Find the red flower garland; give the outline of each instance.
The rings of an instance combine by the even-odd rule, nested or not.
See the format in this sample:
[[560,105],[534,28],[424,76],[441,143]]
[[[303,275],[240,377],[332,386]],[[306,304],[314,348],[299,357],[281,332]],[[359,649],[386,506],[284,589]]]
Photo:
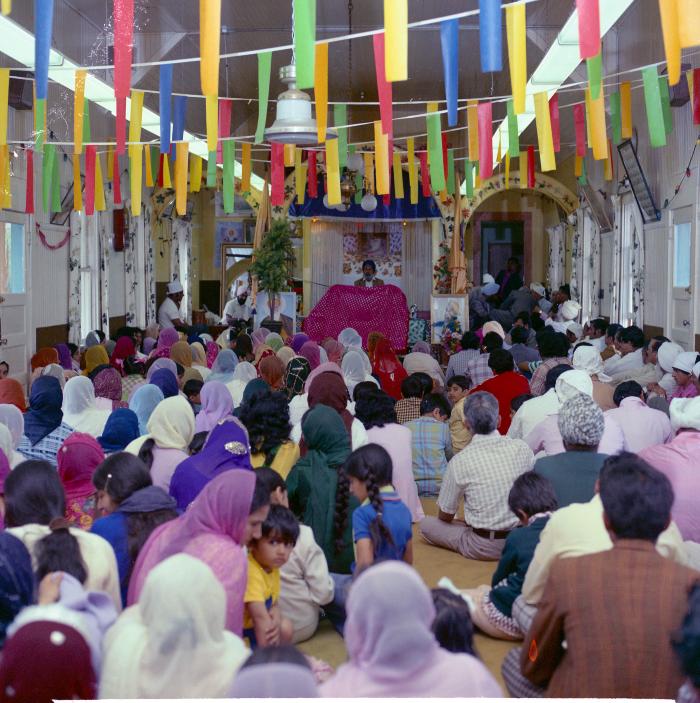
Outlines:
[[39,238],[41,242],[44,247],[50,250],[57,250],[61,248],[67,244],[70,239],[71,234],[70,227],[67,231],[65,237],[61,241],[56,244],[50,244],[47,240],[45,234],[41,230],[38,224],[36,224],[36,231]]

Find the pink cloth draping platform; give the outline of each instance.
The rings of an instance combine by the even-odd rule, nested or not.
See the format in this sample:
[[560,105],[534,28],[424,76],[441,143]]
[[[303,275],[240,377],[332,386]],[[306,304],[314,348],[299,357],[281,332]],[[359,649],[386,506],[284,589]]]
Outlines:
[[369,288],[339,285],[333,285],[325,294],[304,321],[303,330],[311,339],[319,343],[327,337],[337,338],[340,332],[347,327],[353,327],[361,336],[366,349],[368,335],[372,332],[381,332],[389,339],[395,351],[406,349],[409,323],[409,314],[405,294],[395,285],[386,285]]

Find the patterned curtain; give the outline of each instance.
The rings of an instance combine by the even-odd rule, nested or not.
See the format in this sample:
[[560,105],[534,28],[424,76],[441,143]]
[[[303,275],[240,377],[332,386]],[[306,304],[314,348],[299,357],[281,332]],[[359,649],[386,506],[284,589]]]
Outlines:
[[590,223],[589,253],[588,256],[589,280],[590,282],[588,288],[589,295],[588,314],[588,319],[594,319],[600,316],[600,301],[599,296],[601,261],[601,237],[598,225],[591,218]]
[[109,259],[111,246],[110,245],[110,229],[108,226],[108,219],[111,211],[95,213],[94,217],[97,218],[97,224],[100,247],[100,318],[102,331],[109,337],[109,322],[110,318],[109,309]]
[[409,307],[415,304],[420,311],[430,311],[430,300],[432,288],[432,267],[425,264],[432,261],[432,226],[430,222],[413,222],[404,227],[400,226],[403,230],[402,263],[402,277],[403,287]]
[[614,222],[612,248],[612,269],[611,280],[609,285],[610,303],[610,321],[616,323],[620,321],[621,317],[621,277],[622,241],[623,207],[621,197],[616,195],[611,195],[611,199],[614,207]]
[[634,324],[643,329],[644,315],[645,267],[644,237],[642,224],[638,209],[632,202],[629,209],[632,249],[631,263],[632,281],[632,300]]
[[146,326],[157,323],[156,288],[156,282],[152,232],[151,225],[153,214],[153,205],[151,200],[149,199],[145,207],[143,219],[144,235],[144,253],[145,269],[144,274],[145,282],[146,304]]
[[552,290],[556,290],[564,283],[565,273],[565,227],[564,223],[560,223],[554,227],[547,228],[548,237],[549,251],[547,281],[548,285]]
[[571,299],[577,301],[581,301],[580,289],[580,285],[582,269],[582,248],[584,221],[583,211],[579,210],[577,225],[573,230],[572,237],[571,260],[571,276],[570,285]]
[[188,322],[191,318],[192,302],[192,278],[191,274],[192,268],[192,222],[180,219],[175,219],[172,224],[171,255],[171,280],[178,279],[182,284],[185,291],[181,308]]
[[125,293],[125,314],[127,326],[137,326],[137,320],[138,290],[139,292],[138,277],[137,251],[138,233],[138,228],[140,224],[141,217],[134,217],[130,210],[125,213],[128,219],[128,235],[125,242],[124,255]]
[[71,235],[69,245],[69,292],[68,309],[69,341],[77,345],[81,343],[81,318],[80,303],[81,273],[80,269],[81,259],[81,249],[82,221],[80,212],[71,211],[70,220],[70,227]]

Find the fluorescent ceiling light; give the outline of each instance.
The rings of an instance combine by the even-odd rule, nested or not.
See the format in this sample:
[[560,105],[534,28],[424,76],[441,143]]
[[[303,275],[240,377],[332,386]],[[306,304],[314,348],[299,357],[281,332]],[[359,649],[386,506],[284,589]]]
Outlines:
[[[578,13],[575,9],[530,78],[526,86],[526,99],[525,112],[517,117],[519,135],[535,120],[534,95],[546,90],[550,97],[558,90],[581,62],[578,35]],[[605,0],[600,5],[601,39],[609,31],[635,0]],[[509,144],[508,124],[505,118],[494,133],[493,140],[494,163],[496,161],[500,142],[502,155],[507,152]],[[466,185],[463,183],[461,193],[466,194]]]
[[[0,15],[0,51],[30,69],[34,68],[35,39],[34,35],[7,17]],[[85,97],[116,116],[116,104],[113,87],[88,72],[85,84]],[[49,59],[49,79],[72,91],[74,90],[74,75],[72,71],[81,68],[57,51],[52,48]],[[158,137],[160,136],[160,122],[159,115],[144,106],[142,113],[142,129]],[[183,136],[184,140],[189,142],[189,152],[208,159],[207,142],[186,131]],[[265,182],[258,176],[251,174],[251,185],[261,191]],[[242,177],[242,164],[236,160],[234,171],[236,177]],[[130,115],[130,101],[127,97],[127,115]],[[59,65],[62,70],[51,70]]]

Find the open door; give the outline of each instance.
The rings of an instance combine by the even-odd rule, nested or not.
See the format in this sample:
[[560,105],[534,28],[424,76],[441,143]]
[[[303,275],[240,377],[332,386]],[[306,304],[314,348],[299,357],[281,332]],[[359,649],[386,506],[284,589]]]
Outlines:
[[670,278],[672,284],[671,307],[669,318],[669,337],[687,350],[693,350],[695,337],[695,312],[694,307],[696,266],[695,261],[696,251],[695,242],[696,228],[694,206],[688,206],[671,211],[670,226],[670,246],[672,252]]
[[0,216],[0,360],[7,362],[10,368],[10,376],[16,379],[26,387],[28,380],[28,367],[27,360],[29,356],[28,310],[26,284],[26,217],[8,212],[3,212]]

